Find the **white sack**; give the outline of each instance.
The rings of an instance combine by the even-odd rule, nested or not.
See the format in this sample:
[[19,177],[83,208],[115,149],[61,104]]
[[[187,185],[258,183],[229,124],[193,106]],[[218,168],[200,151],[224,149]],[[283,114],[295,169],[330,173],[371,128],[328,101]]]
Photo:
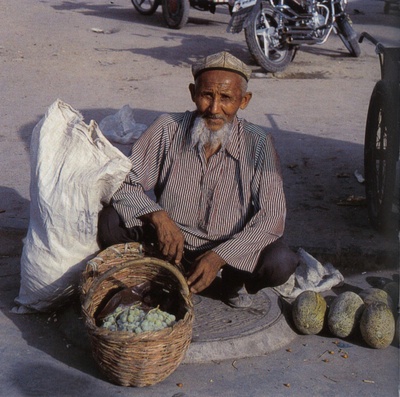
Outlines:
[[343,283],[344,279],[343,275],[329,263],[323,265],[311,255],[301,248],[299,248],[298,253],[300,260],[295,272],[285,284],[274,288],[278,293],[287,298],[295,298],[304,291],[309,290],[316,292],[322,292],[327,291]]
[[30,222],[21,257],[21,282],[19,295],[14,301],[21,306],[12,309],[17,313],[23,313],[31,310],[46,311],[61,303],[77,291],[81,273],[87,260],[100,250],[96,239],[98,214],[104,204],[108,203],[114,193],[122,183],[131,166],[130,161],[105,138],[94,121],[87,125],[83,122],[83,116],[61,100],[56,100],[49,108],[45,116],[34,128],[31,140]]

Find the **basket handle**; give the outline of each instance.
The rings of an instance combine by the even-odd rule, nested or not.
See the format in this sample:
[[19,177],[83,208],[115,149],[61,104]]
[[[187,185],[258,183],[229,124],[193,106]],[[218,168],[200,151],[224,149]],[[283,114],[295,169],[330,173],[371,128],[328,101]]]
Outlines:
[[184,296],[187,298],[190,296],[190,291],[186,280],[181,272],[174,266],[169,263],[159,259],[151,257],[146,257],[144,258],[132,259],[111,268],[105,272],[100,276],[94,280],[84,301],[84,307],[86,310],[93,293],[93,291],[107,278],[111,275],[123,269],[131,266],[140,265],[151,263],[156,264],[170,271],[177,278],[180,283],[182,287]]

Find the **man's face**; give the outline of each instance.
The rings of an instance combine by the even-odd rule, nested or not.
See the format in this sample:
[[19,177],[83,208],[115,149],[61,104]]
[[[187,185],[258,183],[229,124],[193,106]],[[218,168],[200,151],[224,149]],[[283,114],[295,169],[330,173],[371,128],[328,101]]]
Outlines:
[[216,131],[223,127],[226,123],[230,123],[234,118],[238,110],[246,108],[251,98],[251,92],[242,92],[242,77],[236,73],[223,70],[211,70],[202,73],[197,79],[195,84],[191,84],[189,87],[193,101],[196,105],[199,114],[205,121],[207,127],[212,131]]

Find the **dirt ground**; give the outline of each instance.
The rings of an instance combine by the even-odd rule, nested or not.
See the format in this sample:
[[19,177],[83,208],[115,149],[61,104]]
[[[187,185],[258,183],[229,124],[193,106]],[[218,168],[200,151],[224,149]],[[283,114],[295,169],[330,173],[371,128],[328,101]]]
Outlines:
[[[1,166],[0,188],[1,198],[0,227],[8,233],[24,234],[29,220],[29,148],[32,129],[56,98],[60,98],[83,113],[88,123],[91,118],[98,122],[128,103],[135,111],[135,120],[148,125],[159,113],[193,109],[187,86],[191,82],[190,63],[200,56],[226,49],[252,66],[255,75],[248,85],[254,96],[249,106],[241,115],[250,121],[263,125],[274,135],[282,163],[288,206],[286,235],[289,245],[322,255],[334,252],[336,263],[363,262],[369,257],[372,264],[379,266],[388,259],[382,257],[382,252],[392,252],[393,245],[387,237],[380,236],[370,227],[365,206],[342,206],[337,204],[351,196],[364,196],[364,188],[353,175],[357,169],[363,175],[363,145],[366,114],[373,86],[380,76],[379,61],[372,44],[364,41],[360,58],[351,58],[339,38],[332,35],[323,46],[302,46],[291,65],[281,74],[266,74],[251,58],[247,49],[243,33],[234,35],[225,32],[229,18],[227,7],[221,6],[215,14],[191,9],[189,23],[181,30],[166,29],[160,7],[154,16],[139,16],[128,0],[76,2],[57,0],[35,2],[20,0],[17,5],[9,0],[0,3],[0,11],[4,17],[0,29],[2,39],[0,47],[2,107],[0,124]],[[350,1],[348,9],[357,32],[367,31],[388,46],[399,45],[399,12],[384,15],[382,0],[364,1]]]
[[[190,9],[189,23],[178,32],[165,27],[160,8],[153,16],[140,16],[133,8],[130,0],[99,0],[81,1],[59,0],[2,0],[0,4],[2,19],[0,26],[0,90],[2,100],[0,110],[0,323],[1,327],[0,394],[10,396],[94,396],[127,395],[184,397],[243,396],[265,397],[266,390],[274,396],[345,396],[349,395],[392,396],[398,393],[398,347],[392,346],[385,351],[367,349],[355,340],[341,347],[349,353],[349,359],[343,359],[340,348],[331,337],[299,337],[293,344],[271,356],[193,367],[184,365],[159,387],[138,390],[121,389],[100,379],[88,354],[68,343],[55,330],[54,319],[45,315],[36,317],[13,316],[8,313],[19,290],[19,258],[29,222],[30,139],[33,128],[58,97],[83,113],[87,122],[91,119],[99,121],[128,104],[133,108],[137,122],[149,124],[161,113],[194,109],[187,87],[192,80],[190,66],[193,61],[206,54],[227,50],[252,66],[254,74],[248,86],[254,96],[249,106],[240,116],[266,127],[274,137],[282,163],[288,207],[286,240],[294,249],[302,247],[322,261],[329,260],[346,275],[346,288],[365,288],[368,277],[398,279],[398,236],[382,236],[370,226],[365,205],[350,206],[339,204],[349,196],[364,197],[364,186],[353,176],[356,170],[363,174],[364,129],[369,99],[375,83],[380,78],[379,61],[372,44],[361,43],[361,58],[351,58],[338,37],[331,36],[323,46],[302,46],[287,71],[274,75],[264,73],[249,56],[243,34],[233,35],[226,33],[229,16],[227,7],[220,7],[215,14]],[[383,0],[349,0],[348,9],[357,32],[367,31],[388,46],[400,46],[400,13],[383,14]],[[330,349],[335,352],[326,363],[322,361]],[[130,149],[121,147],[126,154]]]

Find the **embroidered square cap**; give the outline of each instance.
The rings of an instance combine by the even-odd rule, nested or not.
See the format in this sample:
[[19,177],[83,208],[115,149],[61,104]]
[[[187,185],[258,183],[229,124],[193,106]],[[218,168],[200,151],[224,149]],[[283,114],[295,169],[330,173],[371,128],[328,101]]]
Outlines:
[[192,73],[195,79],[203,72],[210,70],[225,70],[237,73],[244,77],[247,82],[250,78],[252,71],[250,67],[240,60],[229,53],[225,51],[207,56],[194,63],[192,66]]

